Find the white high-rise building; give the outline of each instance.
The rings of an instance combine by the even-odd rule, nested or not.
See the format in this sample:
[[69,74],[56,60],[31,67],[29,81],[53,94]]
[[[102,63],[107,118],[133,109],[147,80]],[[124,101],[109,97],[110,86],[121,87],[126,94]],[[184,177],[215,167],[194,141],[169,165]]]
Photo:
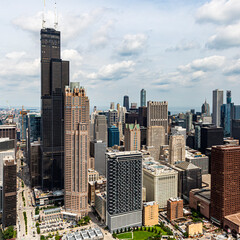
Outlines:
[[221,90],[217,89],[213,91],[213,105],[212,110],[213,108],[212,120],[213,124],[214,124],[218,127],[220,127],[221,113],[221,105],[223,105],[223,90]]

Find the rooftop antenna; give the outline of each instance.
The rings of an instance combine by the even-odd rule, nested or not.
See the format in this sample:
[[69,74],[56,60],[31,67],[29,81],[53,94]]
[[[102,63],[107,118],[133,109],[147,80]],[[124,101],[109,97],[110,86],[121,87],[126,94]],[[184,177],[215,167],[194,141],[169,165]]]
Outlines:
[[44,1],[44,6],[42,18],[42,28],[45,29],[45,22],[46,24],[45,15],[45,0]]
[[57,9],[57,5],[55,0],[55,18],[54,25],[54,29],[57,30],[58,26],[58,22]]

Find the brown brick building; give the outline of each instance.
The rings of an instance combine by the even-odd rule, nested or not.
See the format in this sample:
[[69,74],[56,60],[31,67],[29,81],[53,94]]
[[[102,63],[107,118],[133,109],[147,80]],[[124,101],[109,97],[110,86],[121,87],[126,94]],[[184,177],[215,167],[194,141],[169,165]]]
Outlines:
[[212,171],[211,176],[211,220],[217,224],[222,225],[224,217],[228,215],[234,214],[240,212],[240,146],[231,146],[224,145],[212,147],[211,160],[211,167]]
[[170,198],[167,202],[167,218],[171,221],[176,219],[184,217],[183,216],[183,200],[178,198]]
[[16,140],[16,125],[1,125],[0,128],[0,138],[6,138],[8,137],[10,139]]
[[17,212],[16,211],[16,200],[17,200],[16,196],[17,192],[16,185],[16,163],[13,157],[11,156],[6,156],[3,160],[3,218],[2,220],[3,228],[14,225],[16,225]]
[[90,145],[89,136],[89,100],[83,88],[80,88],[79,83],[70,83],[70,87],[66,87],[65,92],[65,98],[64,113],[65,117],[64,130],[64,136],[65,142],[64,146],[65,150],[64,160],[64,171],[65,175],[64,178],[65,192],[64,199],[66,211],[69,212],[76,213],[80,217],[87,215],[88,191],[88,174],[89,152]]

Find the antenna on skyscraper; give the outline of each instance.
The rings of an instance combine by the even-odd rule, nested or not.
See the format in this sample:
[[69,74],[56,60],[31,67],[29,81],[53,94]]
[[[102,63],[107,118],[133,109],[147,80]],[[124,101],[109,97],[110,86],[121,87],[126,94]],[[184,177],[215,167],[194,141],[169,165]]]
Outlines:
[[44,6],[42,18],[42,28],[45,29],[45,22],[46,24],[45,15],[45,0],[44,1]]
[[57,30],[58,26],[58,20],[57,12],[57,8],[56,4],[57,5],[55,0],[55,16],[54,25],[54,29]]

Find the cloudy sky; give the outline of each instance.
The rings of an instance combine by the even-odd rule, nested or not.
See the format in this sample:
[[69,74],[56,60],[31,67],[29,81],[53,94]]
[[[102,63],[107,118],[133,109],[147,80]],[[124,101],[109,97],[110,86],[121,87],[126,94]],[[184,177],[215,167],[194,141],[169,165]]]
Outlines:
[[[225,90],[232,89],[232,99],[236,104],[240,104],[239,84],[240,78],[240,0],[113,0],[93,0],[89,1],[79,0],[57,1],[58,28],[61,32],[62,40],[62,59],[70,61],[71,81],[79,81],[86,89],[92,106],[96,105],[100,107],[109,106],[110,102],[121,103],[125,94],[130,95],[130,102],[139,102],[140,89],[146,88],[148,100],[168,100],[170,108],[179,107],[183,108],[200,107],[206,97],[211,105],[212,99],[212,90],[218,88]],[[1,35],[0,44],[0,107],[8,103],[12,106],[24,106],[29,107],[40,106],[40,31],[42,24],[42,17],[44,0],[13,0],[9,1],[1,1],[0,16]],[[46,0],[45,17],[47,22],[45,27],[53,27],[55,16],[54,12],[55,0]]]

